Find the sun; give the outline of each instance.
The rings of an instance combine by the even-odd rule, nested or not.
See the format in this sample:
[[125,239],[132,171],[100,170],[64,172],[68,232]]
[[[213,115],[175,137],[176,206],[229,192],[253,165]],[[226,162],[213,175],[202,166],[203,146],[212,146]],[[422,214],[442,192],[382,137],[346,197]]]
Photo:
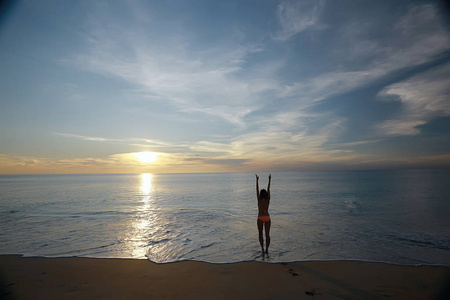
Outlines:
[[137,152],[132,154],[142,162],[145,163],[151,163],[155,161],[158,155],[157,153],[151,152]]

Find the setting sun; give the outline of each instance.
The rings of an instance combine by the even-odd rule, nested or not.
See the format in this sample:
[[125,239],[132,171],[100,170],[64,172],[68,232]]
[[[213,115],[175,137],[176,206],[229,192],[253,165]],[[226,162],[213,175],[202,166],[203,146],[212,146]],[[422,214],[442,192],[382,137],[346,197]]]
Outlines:
[[151,152],[136,152],[138,153],[133,153],[134,156],[142,162],[145,163],[151,163],[155,161],[158,155],[157,153]]

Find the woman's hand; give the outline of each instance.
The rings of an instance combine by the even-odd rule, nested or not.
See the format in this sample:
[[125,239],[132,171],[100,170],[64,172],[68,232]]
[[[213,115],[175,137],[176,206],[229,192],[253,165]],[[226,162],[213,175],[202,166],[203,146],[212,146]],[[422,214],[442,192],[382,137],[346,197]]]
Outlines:
[[259,176],[256,174],[255,173],[256,179],[257,180],[259,180]]
[[271,174],[269,174],[269,178],[268,176],[269,182],[271,179]]

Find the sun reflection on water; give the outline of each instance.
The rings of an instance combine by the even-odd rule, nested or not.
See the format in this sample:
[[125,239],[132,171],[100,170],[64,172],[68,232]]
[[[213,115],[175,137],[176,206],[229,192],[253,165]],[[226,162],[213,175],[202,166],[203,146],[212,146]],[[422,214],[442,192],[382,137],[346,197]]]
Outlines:
[[[135,200],[137,205],[131,218],[125,233],[124,246],[125,257],[131,257],[139,259],[145,259],[146,257],[154,261],[167,261],[180,256],[180,252],[184,249],[184,244],[181,246],[174,242],[174,239],[183,237],[179,230],[172,227],[173,221],[170,221],[171,215],[168,216],[164,205],[161,205],[161,192],[164,187],[157,184],[160,182],[157,175],[146,173],[136,177],[137,181],[135,188]],[[184,241],[189,240],[184,237]]]
[[148,173],[143,173],[145,174],[141,174],[142,179],[141,188],[140,186],[141,193],[147,196],[150,196],[150,194],[152,187],[152,174]]
[[141,175],[141,183],[139,187],[141,196],[140,195],[141,204],[138,208],[135,216],[132,222],[132,231],[128,240],[130,243],[131,253],[134,258],[145,258],[147,251],[148,240],[154,233],[157,229],[157,217],[155,213],[155,209],[152,194],[152,174],[148,173],[145,173]]

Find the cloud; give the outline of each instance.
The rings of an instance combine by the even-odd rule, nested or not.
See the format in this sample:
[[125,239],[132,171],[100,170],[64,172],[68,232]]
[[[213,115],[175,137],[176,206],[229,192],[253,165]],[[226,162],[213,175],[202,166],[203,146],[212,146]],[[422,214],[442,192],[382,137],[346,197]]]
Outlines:
[[424,156],[420,156],[412,158],[406,157],[400,157],[362,160],[348,165],[354,168],[359,168],[363,169],[372,168],[383,168],[381,169],[390,168],[388,169],[397,168],[437,168],[448,168],[450,165],[450,155],[446,154],[444,155]]
[[[183,161],[183,156],[160,154],[155,162],[150,164],[141,161],[132,153],[117,153],[104,157],[90,157],[67,159],[54,159],[12,155],[4,155],[0,154],[0,174],[11,174],[15,173],[36,174],[67,174],[90,173],[125,173],[160,172],[173,172]],[[185,167],[185,171],[195,171],[191,164]]]
[[336,146],[340,148],[351,148],[357,146],[365,145],[370,144],[377,143],[383,140],[379,139],[376,139],[378,140],[366,140],[354,142],[338,143],[333,144],[333,146]]
[[[144,30],[144,25],[137,21],[132,25],[120,27],[113,34],[100,19],[90,23],[90,32],[86,37],[87,47],[83,53],[75,55],[70,63],[80,68],[107,76],[117,77],[136,85],[136,91],[149,102],[165,102],[184,113],[200,114],[220,118],[240,128],[246,127],[246,117],[251,113],[262,108],[266,97],[288,98],[297,99],[296,104],[290,109],[299,110],[337,94],[347,92],[365,85],[402,68],[414,66],[430,61],[438,54],[450,49],[450,38],[438,18],[436,8],[432,5],[424,5],[411,8],[395,23],[387,36],[382,38],[368,38],[354,29],[359,24],[347,28],[343,35],[353,35],[349,50],[356,56],[375,57],[364,64],[356,66],[352,63],[339,69],[323,73],[312,78],[283,85],[276,75],[283,65],[278,64],[268,72],[258,72],[263,66],[274,62],[260,62],[258,68],[243,77],[245,65],[253,55],[263,51],[265,47],[260,44],[248,44],[244,45],[231,41],[210,45],[200,51],[192,51],[191,42],[184,36],[189,34],[180,29],[180,25],[174,29],[164,27],[163,31],[170,33],[171,38],[155,42],[148,38],[151,34],[137,34]],[[300,32],[318,24],[318,15],[325,5],[325,1],[284,1],[278,7],[278,16],[282,28],[276,37],[280,39],[287,39]]]
[[159,151],[167,153],[185,152],[189,151],[189,147],[187,144],[179,142],[177,143],[171,143],[166,141],[162,141],[153,139],[139,138],[132,137],[128,138],[113,138],[95,137],[64,133],[53,133],[63,137],[87,141],[106,143],[110,143],[126,145],[134,147],[137,147],[154,151]]
[[99,137],[95,137],[78,135],[73,134],[61,133],[54,133],[57,135],[65,137],[74,138],[83,140],[88,141],[107,142],[123,142],[123,140],[119,139],[111,139]]
[[272,38],[275,40],[286,41],[296,35],[308,29],[314,28],[318,28],[319,21],[319,17],[325,1],[321,0],[316,1],[282,1],[277,7],[276,13],[280,28],[276,34]]
[[422,125],[426,123],[425,121],[417,120],[389,120],[375,126],[376,132],[382,135],[389,136],[415,135],[419,134],[420,130],[415,127]]
[[[358,25],[350,21],[347,26],[342,26],[343,36],[351,36],[349,46],[344,43],[335,45],[341,47],[336,53],[340,55],[350,55],[351,59],[337,58],[340,63],[340,68],[285,86],[282,90],[281,97],[295,99],[295,106],[291,107],[291,114],[305,109],[333,96],[352,91],[368,85],[382,78],[386,78],[396,72],[431,62],[440,54],[450,50],[450,36],[439,18],[436,7],[432,5],[423,5],[412,7],[402,16],[391,25],[386,35],[369,34],[380,26],[374,23],[366,23],[363,30],[358,30]],[[414,135],[419,133],[417,126],[425,124],[435,117],[448,115],[448,106],[450,102],[448,98],[450,84],[448,66],[444,66],[410,80],[387,87],[378,96],[402,99],[402,113],[394,119],[385,121],[375,127],[375,135],[369,133],[373,139],[369,141],[356,141],[352,143],[340,144],[337,137],[345,130],[345,122],[340,123],[342,130],[329,135],[318,133],[319,140],[323,143],[311,144],[315,150],[310,153],[311,157],[316,153],[323,153],[322,159],[327,160],[334,153],[323,150],[324,146],[336,145],[343,150],[366,143],[376,143],[380,141],[380,135],[385,136]],[[297,118],[293,123],[301,123],[303,118],[307,119],[318,120],[319,116],[310,115]],[[341,152],[342,156],[353,157],[350,153]],[[334,123],[333,118],[328,121],[329,127]],[[308,133],[310,138],[314,137],[313,133]],[[303,147],[298,145],[299,150]]]
[[314,104],[314,103],[325,99],[333,95],[350,91],[367,83],[387,73],[385,71],[377,69],[373,69],[371,70],[358,71],[352,72],[353,71],[331,72],[325,73],[311,79],[304,80],[285,87],[282,93],[282,97],[294,97],[298,98],[300,106],[303,107]]
[[184,161],[191,162],[193,161],[201,163],[203,165],[222,165],[230,167],[238,167],[245,163],[249,161],[249,159],[238,159],[218,158],[206,158],[195,157],[191,158],[185,158]]
[[[335,95],[355,90],[400,70],[417,66],[434,60],[436,56],[450,49],[450,37],[439,20],[435,5],[412,6],[393,23],[385,24],[389,29],[385,35],[374,34],[382,21],[366,24],[365,30],[358,30],[358,25],[350,22],[340,30],[328,25],[329,33],[340,34],[351,42],[332,45],[335,49],[331,53],[339,64],[331,64],[313,77],[291,77],[285,81],[280,74],[290,58],[280,58],[278,54],[268,53],[269,45],[250,43],[245,44],[228,37],[207,45],[196,44],[196,36],[183,28],[182,23],[172,25],[165,21],[159,24],[164,36],[155,34],[155,27],[145,23],[143,15],[131,24],[110,30],[101,17],[91,23],[86,35],[86,46],[81,53],[72,55],[70,65],[109,77],[119,78],[135,86],[135,92],[150,105],[163,102],[183,113],[224,120],[239,128],[222,139],[207,138],[199,141],[183,142],[179,145],[158,141],[140,139],[108,140],[96,139],[98,141],[140,145],[181,157],[186,154],[200,153],[224,161],[231,160],[245,164],[251,164],[262,159],[277,162],[352,161],[362,156],[348,149],[366,141],[357,141],[345,145],[343,150],[326,150],[326,144],[339,144],[336,139],[345,129],[345,119],[335,116],[331,112],[326,116],[306,113],[306,108]],[[276,40],[286,42],[275,45],[294,45],[293,37],[306,30],[322,28],[319,18],[325,5],[324,1],[284,1],[276,8],[280,28],[268,43]],[[414,116],[419,107],[406,92],[406,87],[390,85],[379,95],[384,96],[397,96],[406,100],[404,116],[377,125],[378,132],[387,135],[417,134],[417,126],[440,114],[435,107],[425,118]],[[252,59],[258,55],[264,58],[256,63]],[[431,84],[431,80],[422,82],[422,88]],[[437,101],[433,105],[442,106],[442,101]],[[267,110],[269,101],[282,107],[274,104]],[[95,141],[95,136],[84,139]],[[190,159],[191,164],[201,160]],[[446,83],[442,81],[441,90]],[[156,15],[151,18],[159,20]]]
[[[300,124],[303,120],[301,114],[291,113],[279,113],[279,115],[274,117],[272,121],[267,124],[262,123],[258,130],[242,134],[232,138],[228,141],[220,142],[200,141],[191,146],[191,150],[206,154],[210,153],[214,155],[219,155],[223,158],[240,159],[246,159],[245,164],[249,165],[268,164],[276,165],[293,163],[310,163],[324,161],[351,161],[355,159],[357,155],[351,150],[330,150],[324,149],[323,145],[328,141],[338,135],[342,129],[342,125],[345,120],[328,116],[330,123],[314,132],[309,132],[308,127]],[[294,122],[296,127],[295,131],[291,130]]]
[[439,117],[450,116],[450,62],[444,65],[433,69],[429,71],[415,76],[409,79],[389,86],[380,92],[380,96],[387,101],[400,101],[402,108],[400,113],[395,119],[386,121],[376,126],[376,128],[381,134],[390,136],[409,135],[415,135],[421,133],[417,126],[427,123],[434,118]]
[[387,45],[383,47],[383,51],[385,58],[377,62],[380,68],[389,70],[418,65],[425,63],[431,60],[437,55],[450,49],[450,36],[438,14],[437,7],[434,5],[428,4],[411,7],[408,11],[393,27],[393,35],[386,38]]
[[[65,61],[66,64],[105,76],[119,78],[136,86],[136,90],[142,98],[152,103],[164,102],[184,113],[198,113],[223,119],[239,127],[245,126],[244,117],[255,109],[258,96],[273,88],[273,82],[260,75],[250,76],[243,80],[237,76],[250,55],[263,51],[260,44],[242,44],[232,40],[210,45],[199,50],[194,48],[190,39],[195,40],[191,33],[179,26],[163,28],[162,30],[167,32],[168,36],[155,41],[150,38],[157,34],[152,32],[159,29],[137,21],[132,24],[126,24],[113,32],[100,17],[91,21],[85,39],[86,47],[81,53],[75,54]],[[113,16],[104,16],[105,19]]]
[[[410,8],[392,27],[389,33],[380,38],[368,38],[369,25],[365,24],[365,31],[359,31],[354,28],[359,26],[351,21],[342,34],[350,42],[348,46],[340,45],[341,49],[336,52],[345,57],[339,57],[339,61],[345,61],[349,55],[352,59],[338,69],[323,73],[310,79],[295,82],[284,87],[282,93],[282,97],[294,97],[298,99],[301,107],[323,100],[334,95],[352,91],[399,70],[416,66],[432,61],[438,55],[450,49],[450,36],[440,20],[435,5],[422,5]],[[355,64],[355,61],[363,59],[363,63]],[[371,25],[375,27],[376,23]]]

